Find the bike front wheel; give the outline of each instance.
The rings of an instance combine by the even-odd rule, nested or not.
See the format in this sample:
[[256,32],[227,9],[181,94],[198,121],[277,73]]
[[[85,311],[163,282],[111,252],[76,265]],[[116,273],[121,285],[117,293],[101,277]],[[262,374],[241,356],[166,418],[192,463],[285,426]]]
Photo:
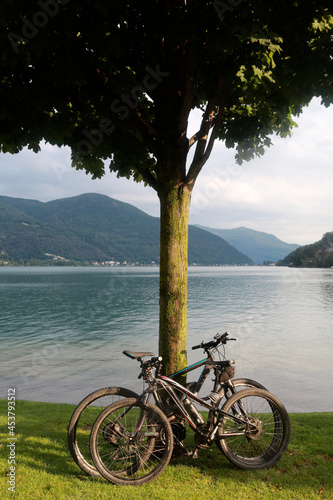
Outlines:
[[74,460],[81,469],[86,473],[94,477],[101,477],[99,473],[95,467],[91,458],[89,444],[90,433],[93,425],[97,417],[102,411],[106,407],[120,399],[138,397],[136,393],[128,389],[120,387],[106,387],[95,391],[88,395],[78,404],[73,413],[69,423],[67,436],[69,449]]
[[225,393],[225,398],[227,399],[231,397],[232,395],[241,390],[244,390],[248,388],[256,388],[266,390],[268,389],[260,383],[251,379],[245,378],[238,378],[236,379],[231,379],[230,382],[230,388],[229,386]]
[[[229,399],[235,394],[241,390],[244,390],[250,388],[257,388],[267,390],[262,384],[251,379],[245,378],[239,378],[237,379],[231,379],[230,384],[224,391],[223,397],[219,400],[218,405],[219,408],[222,408],[223,404],[225,404],[225,401]],[[217,448],[223,453],[223,450],[219,439],[216,443]]]
[[163,412],[151,403],[143,404],[137,399],[132,398],[119,401],[107,407],[98,417],[91,431],[90,442],[91,455],[96,468],[104,478],[115,484],[130,485],[139,485],[147,483],[153,480],[161,474],[169,462],[173,449],[173,436],[171,426]]
[[281,457],[288,445],[291,431],[288,413],[281,402],[273,395],[265,390],[250,388],[237,393],[227,400],[221,410],[230,416],[222,416],[218,431],[218,440],[222,450],[227,458],[238,467],[245,469],[256,469],[272,467]]

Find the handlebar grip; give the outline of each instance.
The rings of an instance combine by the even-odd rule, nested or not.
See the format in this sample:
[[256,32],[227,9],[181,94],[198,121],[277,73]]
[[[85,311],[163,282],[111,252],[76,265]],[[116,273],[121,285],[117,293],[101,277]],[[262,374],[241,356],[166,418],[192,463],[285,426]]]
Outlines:
[[198,349],[202,347],[201,343],[200,345],[192,346],[192,350],[194,350]]

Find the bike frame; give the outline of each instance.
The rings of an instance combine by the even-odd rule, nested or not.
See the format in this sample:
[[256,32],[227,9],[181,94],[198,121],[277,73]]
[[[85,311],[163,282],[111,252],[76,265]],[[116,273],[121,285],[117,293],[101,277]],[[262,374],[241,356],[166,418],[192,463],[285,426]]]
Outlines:
[[[217,393],[221,396],[219,393],[221,389],[218,390],[219,385],[218,378],[218,369],[224,367],[231,366],[229,365],[234,364],[234,360],[228,361],[216,361],[212,353],[207,352],[207,357],[204,359],[186,367],[168,376],[169,379],[172,379],[178,376],[184,375],[204,365],[204,367],[197,381],[188,383],[184,386],[188,388],[191,387],[193,394],[197,395],[200,391],[210,372],[214,369],[215,373],[215,377],[214,384],[212,391]],[[222,387],[223,391],[224,393],[224,387]]]
[[[194,396],[198,394],[211,371],[214,370],[215,374],[214,385],[209,394],[215,394],[216,400],[217,400],[224,396],[226,391],[226,386],[234,393],[232,381],[228,380],[224,382],[219,382],[218,375],[221,368],[230,366],[234,364],[234,360],[227,361],[225,360],[219,361],[215,360],[213,353],[209,350],[205,350],[207,357],[167,376],[170,380],[179,376],[181,376],[191,372],[202,366],[204,367],[199,376],[197,381],[187,383],[183,386],[188,390],[191,389],[191,394]],[[129,357],[135,359],[130,352],[124,352]],[[203,399],[208,399],[208,396]]]
[[[154,394],[155,403],[159,406],[163,407],[163,403],[158,393],[158,389],[162,389],[166,391],[178,408],[180,412],[184,417],[192,429],[198,434],[204,436],[207,440],[207,442],[212,442],[218,429],[219,422],[222,416],[229,418],[236,422],[236,423],[244,425],[244,430],[241,431],[229,432],[219,436],[220,440],[227,437],[244,435],[246,432],[245,428],[249,426],[255,428],[255,426],[241,418],[224,411],[198,397],[188,389],[169,377],[163,376],[159,376],[150,382],[150,386],[141,396],[143,403],[148,402],[150,395]],[[184,397],[188,397],[191,401],[199,404],[208,410],[213,417],[218,413],[218,417],[214,424],[212,420],[210,421],[213,425],[208,435],[203,433],[200,427],[194,422],[182,401],[183,397],[178,397],[175,391],[180,392]]]
[[212,359],[209,354],[208,357],[185,368],[174,373],[168,376],[170,379],[179,376],[184,375],[204,365],[204,367],[197,381],[188,384],[195,384],[195,390],[192,392],[198,393],[202,387],[209,374],[213,368],[213,366],[211,363]]

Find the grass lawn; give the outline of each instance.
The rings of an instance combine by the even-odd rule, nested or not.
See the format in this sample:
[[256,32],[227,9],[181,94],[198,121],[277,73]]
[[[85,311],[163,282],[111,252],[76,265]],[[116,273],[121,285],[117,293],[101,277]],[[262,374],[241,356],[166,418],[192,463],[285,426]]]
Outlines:
[[[213,446],[206,450],[200,450],[198,459],[184,458],[172,460],[164,472],[152,483],[140,487],[115,486],[104,480],[95,479],[85,475],[74,462],[67,448],[67,425],[74,409],[73,405],[46,403],[38,403],[17,400],[15,410],[16,434],[15,449],[8,448],[8,432],[7,400],[0,400],[0,427],[1,431],[0,456],[1,470],[0,499],[31,499],[92,500],[133,499],[168,500],[189,498],[193,500],[199,499],[256,500],[276,498],[280,500],[289,499],[303,500],[312,499],[333,499],[333,413],[291,414],[292,434],[289,447],[282,460],[271,469],[255,471],[244,471],[236,468]],[[15,494],[8,490],[10,468],[9,459],[15,457]],[[188,431],[189,440],[192,433]]]

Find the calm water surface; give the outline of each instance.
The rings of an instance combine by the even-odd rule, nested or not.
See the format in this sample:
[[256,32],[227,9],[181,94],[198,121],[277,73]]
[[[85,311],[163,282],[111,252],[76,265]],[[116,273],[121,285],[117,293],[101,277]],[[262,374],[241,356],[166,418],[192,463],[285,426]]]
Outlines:
[[[159,277],[157,268],[0,268],[0,397],[6,398],[8,387],[16,387],[18,398],[39,401],[78,403],[86,394],[100,387],[117,384],[141,391],[142,385],[137,379],[139,364],[121,355],[124,349],[158,351],[158,293]],[[229,330],[238,342],[230,342],[227,347],[227,357],[236,360],[236,377],[245,376],[259,381],[280,398],[290,412],[311,411],[333,411],[332,377],[333,373],[333,269],[297,269],[266,267],[237,267],[233,268],[190,268],[188,292],[188,361],[193,362],[202,358],[200,351],[193,351],[189,348],[203,340],[209,340],[215,333]]]

